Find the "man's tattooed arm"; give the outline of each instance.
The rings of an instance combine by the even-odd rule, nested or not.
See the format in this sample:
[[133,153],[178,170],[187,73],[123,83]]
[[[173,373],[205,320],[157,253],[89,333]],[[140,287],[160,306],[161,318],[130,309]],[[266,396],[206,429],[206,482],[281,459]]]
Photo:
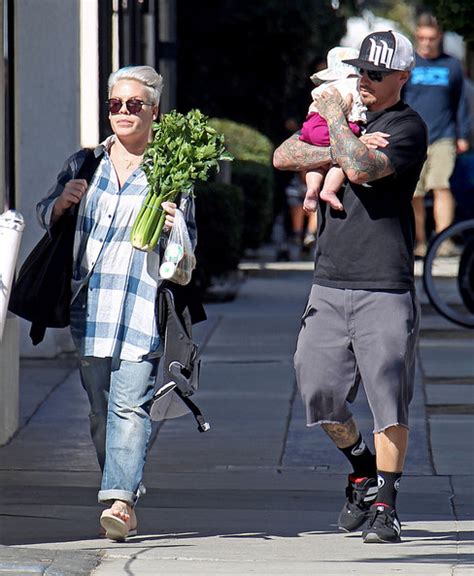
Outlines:
[[328,124],[331,144],[331,154],[333,161],[341,167],[351,182],[362,184],[392,174],[394,170],[388,157],[381,151],[369,148],[353,134],[348,125],[342,109],[342,97],[336,91],[331,94],[326,93],[319,96],[317,104],[320,113],[326,120]]
[[275,167],[281,170],[301,171],[314,169],[329,165],[331,160],[328,147],[317,147],[299,140],[299,134],[294,134],[280,145],[274,152],[273,163]]

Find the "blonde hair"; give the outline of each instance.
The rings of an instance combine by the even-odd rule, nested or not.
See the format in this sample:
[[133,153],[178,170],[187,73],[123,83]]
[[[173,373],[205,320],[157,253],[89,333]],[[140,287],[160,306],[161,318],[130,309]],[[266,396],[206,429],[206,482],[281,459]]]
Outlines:
[[143,84],[147,90],[152,103],[158,105],[159,103],[164,83],[163,78],[152,66],[128,66],[121,68],[110,75],[108,81],[108,86],[109,98],[116,83],[122,80],[134,80]]

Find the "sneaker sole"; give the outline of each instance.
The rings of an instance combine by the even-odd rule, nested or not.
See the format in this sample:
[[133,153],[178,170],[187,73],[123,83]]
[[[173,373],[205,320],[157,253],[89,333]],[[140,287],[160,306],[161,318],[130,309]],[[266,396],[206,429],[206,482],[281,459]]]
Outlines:
[[379,535],[374,532],[373,533],[369,533],[363,536],[363,539],[364,543],[401,543],[401,539],[398,535],[396,539],[386,540],[382,539]]
[[366,523],[367,519],[368,518],[364,518],[362,522],[353,527],[349,528],[348,528],[338,525],[339,530],[342,532],[347,533],[353,533],[353,532],[361,530],[364,524]]
[[360,530],[367,521],[369,517],[369,516],[368,512],[367,514],[362,517],[361,516],[360,522],[355,524],[349,528],[347,527],[341,526],[339,523],[338,526],[339,530],[346,533],[351,533]]

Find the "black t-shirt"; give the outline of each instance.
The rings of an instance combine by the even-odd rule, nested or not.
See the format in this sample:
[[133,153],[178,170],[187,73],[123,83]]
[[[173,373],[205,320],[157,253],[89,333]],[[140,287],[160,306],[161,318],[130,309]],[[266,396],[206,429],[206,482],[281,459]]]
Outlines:
[[318,219],[318,235],[315,259],[314,283],[329,287],[359,289],[413,289],[414,283],[413,271],[414,265],[413,251],[415,226],[411,200],[426,156],[427,140],[427,129],[421,117],[405,103],[401,101],[392,107],[380,112],[367,112],[367,132],[381,131],[390,134],[388,146],[381,151],[388,156],[395,171],[392,175],[361,185],[349,183],[338,194],[344,206],[344,212],[331,210],[325,202],[319,202]]

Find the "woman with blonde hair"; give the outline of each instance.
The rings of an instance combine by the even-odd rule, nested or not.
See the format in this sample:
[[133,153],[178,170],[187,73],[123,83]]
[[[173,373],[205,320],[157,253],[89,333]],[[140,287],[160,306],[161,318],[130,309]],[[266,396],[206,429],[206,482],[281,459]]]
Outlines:
[[[103,475],[98,500],[109,507],[101,514],[100,522],[108,537],[114,540],[122,540],[136,532],[137,522],[134,508],[140,494],[144,492],[142,478],[151,431],[149,408],[153,396],[156,368],[162,349],[155,312],[157,293],[162,281],[159,275],[160,243],[154,251],[144,252],[133,248],[130,241],[131,228],[147,193],[148,183],[140,164],[152,133],[152,123],[158,119],[163,79],[151,66],[135,66],[121,69],[110,75],[108,107],[110,123],[113,133],[93,151],[99,164],[90,182],[75,177],[90,150],[80,150],[69,158],[48,197],[38,203],[37,210],[41,224],[46,228],[77,207],[77,220],[74,243],[71,315],[71,332],[79,355],[81,380],[90,402],[90,420],[91,434]],[[193,204],[191,197],[182,197],[180,208],[184,211],[191,237],[195,243],[195,229]],[[176,205],[165,201],[162,205],[166,213],[165,237],[173,225]]]

